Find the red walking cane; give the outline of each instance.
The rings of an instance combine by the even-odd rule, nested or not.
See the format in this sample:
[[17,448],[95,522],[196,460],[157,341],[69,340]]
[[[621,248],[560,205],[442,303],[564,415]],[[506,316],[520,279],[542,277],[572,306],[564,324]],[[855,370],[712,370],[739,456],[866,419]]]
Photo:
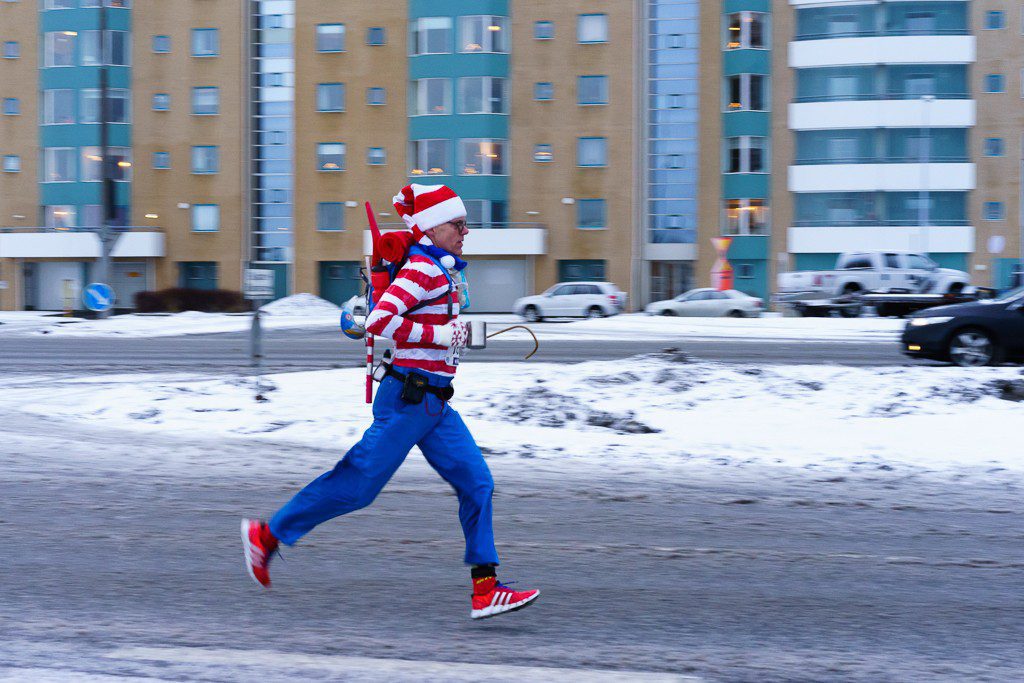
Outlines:
[[[370,203],[366,201],[365,207],[372,238],[372,253],[368,261],[368,266],[367,270],[372,282],[373,274],[373,267],[379,266],[381,258],[379,252],[380,231]],[[373,372],[374,350],[374,335],[368,332],[365,334],[366,356],[365,403],[372,404],[373,398]],[[372,302],[368,300],[365,305],[367,312]],[[368,296],[372,296],[373,292],[368,292]]]

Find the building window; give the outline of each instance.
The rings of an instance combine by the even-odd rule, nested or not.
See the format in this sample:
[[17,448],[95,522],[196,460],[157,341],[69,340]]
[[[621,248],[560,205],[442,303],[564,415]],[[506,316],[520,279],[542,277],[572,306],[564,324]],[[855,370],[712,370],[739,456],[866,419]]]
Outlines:
[[726,111],[765,111],[767,98],[766,93],[767,76],[754,74],[740,74],[727,77],[727,98]]
[[3,172],[10,173],[17,173],[21,171],[21,159],[19,155],[5,155],[3,158]]
[[369,87],[366,91],[366,104],[374,106],[386,105],[386,89],[382,87]]
[[171,38],[167,35],[152,35],[152,51],[155,53],[171,53]]
[[316,28],[316,50],[319,52],[343,52],[345,49],[345,24],[319,24]]
[[129,33],[125,31],[107,31],[104,43],[104,51],[105,63],[109,65],[126,66],[130,66],[130,50]]
[[76,207],[72,205],[50,205],[44,207],[44,219],[45,227],[49,229],[62,230],[66,230],[77,227],[77,214]]
[[[82,182],[99,182],[103,180],[103,160],[100,147],[93,146],[81,147],[81,168],[80,173]],[[126,147],[108,147],[109,167],[111,171],[111,179],[117,181],[130,181],[132,176],[131,149]]]
[[219,172],[219,150],[217,146],[193,146],[191,154],[192,174],[215,174]]
[[381,147],[370,147],[367,151],[367,165],[386,165],[386,150]]
[[76,92],[72,89],[54,89],[44,91],[43,106],[43,125],[62,125],[75,123],[75,115],[74,108]]
[[318,112],[340,112],[344,111],[345,105],[345,85],[341,83],[322,83],[317,85],[316,102]]
[[[120,8],[131,9],[131,0],[103,0],[103,6],[111,8]],[[100,0],[81,0],[81,7],[86,8],[93,8],[102,6]]]
[[191,54],[195,57],[210,57],[219,55],[219,31],[215,28],[194,28],[191,32]]
[[423,17],[415,20],[412,26],[411,49],[411,55],[438,54],[451,53],[452,20],[450,17]]
[[550,40],[554,38],[554,23],[551,21],[544,20],[546,21],[536,21],[534,25],[534,37],[538,40]]
[[[108,90],[108,111],[109,117],[108,122],[115,123],[130,123],[130,90],[116,88]],[[91,124],[100,124],[101,104],[101,92],[97,89],[83,89],[79,91],[81,95],[79,111],[80,123]]]
[[386,29],[382,27],[371,27],[367,29],[367,36],[366,41],[367,45],[375,46],[386,45]]
[[446,175],[450,173],[450,161],[449,156],[450,142],[446,139],[426,139],[410,141],[410,160],[412,164],[410,176],[431,175]]
[[590,105],[604,105],[608,104],[608,77],[603,75],[588,75],[586,76],[579,76],[577,82],[577,101],[579,105],[587,106]]
[[985,92],[990,93],[1000,93],[1004,92],[1004,79],[1002,74],[987,74],[985,78]]
[[995,137],[985,138],[984,147],[984,155],[992,157],[1004,155],[1004,140],[1001,138]]
[[47,10],[66,9],[77,8],[77,0],[46,0],[44,7]]
[[3,115],[11,116],[16,115],[20,115],[20,100],[17,98],[3,98]]
[[153,169],[163,170],[170,169],[170,152],[153,152]]
[[549,101],[553,99],[553,84],[550,82],[536,82],[534,86],[534,99],[538,101]]
[[1004,206],[1003,202],[995,201],[989,201],[984,203],[983,216],[984,214],[984,220],[992,221],[1003,220],[1005,216]]
[[608,41],[608,18],[606,14],[584,14],[578,16],[577,29],[577,39],[579,43],[604,43]]
[[738,136],[727,138],[726,173],[764,173],[767,169],[767,137]]
[[220,214],[219,205],[215,204],[192,204],[192,232],[215,232],[219,231],[220,225]]
[[60,31],[56,32],[46,32],[44,42],[44,67],[53,67],[74,66],[77,33],[73,31]]
[[577,165],[583,167],[603,167],[607,165],[607,140],[603,137],[582,137],[578,139],[577,152]]
[[507,202],[498,200],[472,200],[468,199],[464,201],[467,213],[466,220],[471,227],[491,229],[504,226],[507,222]]
[[508,103],[507,82],[506,78],[490,77],[465,77],[459,79],[459,113],[468,114],[484,113],[489,114],[508,114]]
[[317,206],[317,231],[340,231],[344,229],[344,208],[342,202],[320,202]]
[[195,115],[215,115],[219,114],[219,87],[194,87],[192,91],[192,113]]
[[446,78],[429,78],[412,81],[412,91],[409,98],[411,107],[410,115],[420,116],[429,115],[447,115],[451,113],[451,80]]
[[503,16],[481,15],[483,16],[466,16],[460,17],[460,42],[459,51],[465,53],[508,53],[508,18]]
[[533,157],[535,162],[546,163],[553,161],[553,150],[551,144],[535,144],[534,153]]
[[605,281],[605,260],[587,259],[577,259],[573,260],[558,260],[559,282]]
[[1004,11],[988,11],[986,14],[985,25],[985,29],[990,30],[1005,29],[1005,15]]
[[736,269],[736,274],[739,279],[753,279],[754,275],[754,269],[752,264],[739,264]]
[[723,235],[768,235],[769,224],[768,203],[766,199],[727,199],[725,203],[725,217],[723,229]]
[[759,12],[735,12],[727,15],[727,20],[725,40],[725,49],[729,50],[736,49],[765,49],[767,40],[765,33],[766,15]]
[[345,170],[345,159],[346,147],[345,143],[331,142],[333,143],[319,143],[317,146],[317,170],[324,172],[340,172]]
[[15,59],[20,57],[20,44],[16,41],[5,41],[3,47],[3,57],[7,59]]
[[576,201],[577,211],[577,227],[580,229],[602,229],[607,227],[606,212],[606,199],[580,199]]
[[152,109],[155,111],[167,111],[170,107],[170,95],[166,93],[155,93],[152,97]]
[[459,171],[460,175],[503,175],[507,174],[506,165],[506,141],[497,139],[459,139],[460,160]]

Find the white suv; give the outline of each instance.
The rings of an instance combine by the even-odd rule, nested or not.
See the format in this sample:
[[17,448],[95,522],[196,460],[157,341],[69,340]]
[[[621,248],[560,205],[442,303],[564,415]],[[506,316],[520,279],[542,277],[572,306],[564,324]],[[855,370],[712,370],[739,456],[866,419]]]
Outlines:
[[603,282],[572,282],[557,284],[541,294],[517,299],[512,310],[530,322],[538,322],[547,317],[603,317],[618,314],[626,308],[627,294],[618,289],[613,283]]

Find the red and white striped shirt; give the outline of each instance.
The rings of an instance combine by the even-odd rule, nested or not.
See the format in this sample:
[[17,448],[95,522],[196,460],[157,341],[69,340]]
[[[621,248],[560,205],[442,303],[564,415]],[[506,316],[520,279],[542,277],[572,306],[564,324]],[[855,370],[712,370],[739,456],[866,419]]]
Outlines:
[[[395,343],[394,366],[425,371],[453,378],[457,368],[445,362],[447,348],[433,343],[436,328],[441,327],[457,317],[459,312],[459,296],[438,264],[429,257],[413,252],[367,318],[365,327],[368,333],[393,339]],[[450,295],[438,302],[421,308],[406,316],[406,311],[421,302],[436,299],[450,291]],[[450,300],[452,317],[448,316]]]

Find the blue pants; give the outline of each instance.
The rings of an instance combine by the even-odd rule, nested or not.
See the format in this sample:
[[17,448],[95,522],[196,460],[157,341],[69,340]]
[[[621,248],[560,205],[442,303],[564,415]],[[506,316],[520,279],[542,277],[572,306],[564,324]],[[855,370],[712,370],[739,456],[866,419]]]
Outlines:
[[[292,545],[320,523],[369,505],[397,470],[413,446],[418,445],[430,465],[455,489],[459,502],[459,515],[466,542],[465,562],[471,564],[498,564],[492,529],[492,504],[493,480],[480,450],[458,412],[429,392],[421,404],[409,404],[401,399],[402,382],[388,375],[381,383],[372,407],[374,420],[361,439],[332,470],[312,481],[275,514],[269,524],[272,533],[285,544]],[[424,373],[434,386],[445,386],[450,380],[431,373]]]

